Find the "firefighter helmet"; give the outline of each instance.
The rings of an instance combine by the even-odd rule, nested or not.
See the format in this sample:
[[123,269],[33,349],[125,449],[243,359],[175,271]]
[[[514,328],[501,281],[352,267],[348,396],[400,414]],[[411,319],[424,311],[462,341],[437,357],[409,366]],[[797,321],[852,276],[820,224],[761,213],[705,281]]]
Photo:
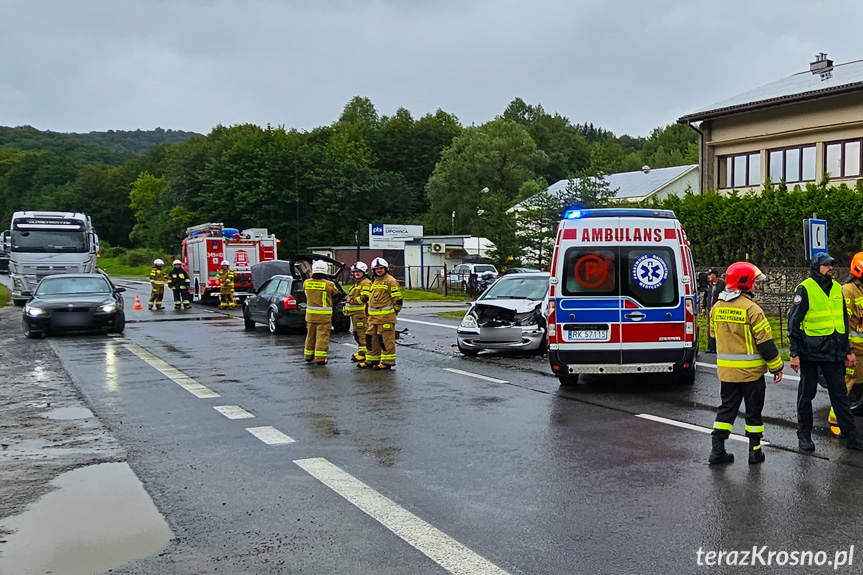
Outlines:
[[220,267],[230,267],[230,265],[228,261],[223,259],[220,265],[222,266]]
[[726,289],[743,291],[747,292],[751,291],[755,281],[760,280],[765,278],[764,274],[753,264],[749,262],[735,262],[726,270]]
[[364,263],[360,261],[357,262],[351,266],[351,271],[354,272],[359,272],[366,273],[368,270],[368,266]]
[[852,257],[850,265],[850,271],[851,275],[857,278],[863,278],[863,252],[858,252]]
[[379,268],[383,268],[388,269],[389,265],[385,259],[381,257],[376,257],[378,258],[373,259],[370,267],[373,269]]
[[328,267],[325,262],[320,260],[315,260],[312,264],[311,268],[312,274],[326,274],[328,271]]
[[172,265],[182,265],[182,262],[180,260],[176,259],[172,262]]
[[161,259],[158,258],[153,261],[153,265],[157,267],[160,267],[164,265],[164,263],[162,259]]

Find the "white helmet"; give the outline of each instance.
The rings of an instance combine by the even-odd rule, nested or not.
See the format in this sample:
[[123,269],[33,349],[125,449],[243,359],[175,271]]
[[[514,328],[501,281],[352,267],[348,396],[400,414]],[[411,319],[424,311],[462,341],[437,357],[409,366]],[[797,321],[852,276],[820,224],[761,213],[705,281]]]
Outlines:
[[172,262],[172,265],[182,265],[182,262],[180,260],[176,259]]
[[225,266],[230,266],[229,262],[226,260],[222,260],[220,266],[224,267]]
[[328,266],[325,262],[320,260],[315,260],[312,264],[311,270],[313,274],[327,274],[328,270]]
[[368,266],[364,263],[360,261],[358,261],[351,267],[351,271],[354,272],[358,272],[367,273],[368,269]]
[[154,260],[153,265],[158,267],[164,265],[164,263],[162,259],[157,258],[157,259]]
[[388,269],[389,265],[385,259],[381,257],[376,257],[378,258],[373,259],[371,263],[371,269],[380,268],[384,268]]

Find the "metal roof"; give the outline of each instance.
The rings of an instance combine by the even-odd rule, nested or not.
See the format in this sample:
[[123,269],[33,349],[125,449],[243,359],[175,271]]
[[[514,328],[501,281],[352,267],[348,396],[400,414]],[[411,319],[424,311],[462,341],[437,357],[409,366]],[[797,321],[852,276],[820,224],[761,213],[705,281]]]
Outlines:
[[824,75],[807,70],[765,85],[719,102],[693,113],[678,118],[679,123],[704,120],[746,111],[856,91],[863,90],[863,60],[833,65],[828,78],[821,79]]
[[[646,172],[641,170],[637,171],[612,174],[605,176],[611,190],[618,189],[615,198],[625,199],[630,198],[641,198],[650,196],[677,179],[698,168],[697,164],[653,169]],[[553,184],[540,193],[559,195],[565,191],[570,180],[564,179]],[[523,207],[523,202],[516,205],[515,207]]]

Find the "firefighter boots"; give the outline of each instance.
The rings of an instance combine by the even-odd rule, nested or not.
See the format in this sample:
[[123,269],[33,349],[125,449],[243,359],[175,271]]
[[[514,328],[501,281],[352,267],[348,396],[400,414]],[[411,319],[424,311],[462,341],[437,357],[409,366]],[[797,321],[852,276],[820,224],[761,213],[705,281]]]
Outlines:
[[734,455],[726,452],[725,447],[725,439],[713,436],[712,439],[712,450],[709,457],[709,465],[715,465],[727,463],[732,463],[734,460]]
[[804,451],[814,451],[815,447],[814,443],[811,438],[811,434],[808,432],[797,431],[798,439],[798,444],[800,449]]
[[749,450],[748,461],[750,465],[762,463],[765,458],[760,441],[760,437],[749,437]]

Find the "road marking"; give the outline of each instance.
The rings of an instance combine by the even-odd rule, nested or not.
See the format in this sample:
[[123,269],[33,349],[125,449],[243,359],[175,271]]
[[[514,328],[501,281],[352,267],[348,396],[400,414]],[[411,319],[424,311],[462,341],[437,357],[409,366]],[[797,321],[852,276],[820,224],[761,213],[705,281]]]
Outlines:
[[293,443],[296,441],[271,426],[260,427],[246,428],[246,430],[266,444],[271,445],[281,445]]
[[323,458],[310,458],[293,461],[297,465],[375,520],[449,572],[458,575],[509,575],[505,571],[423,520]]
[[449,368],[442,368],[445,370],[454,373],[467,376],[485,380],[497,383],[509,383],[508,381],[486,376],[465,371],[457,369]]
[[[666,424],[682,428],[709,434],[712,433],[713,429],[673,420],[648,414],[637,414],[636,417]],[[729,439],[748,443],[748,437],[735,434],[730,434]],[[770,443],[762,440],[761,445],[770,445]]]
[[423,321],[400,318],[398,318],[397,323],[403,322],[420,324],[425,325],[450,329],[458,329],[458,326]]
[[238,406],[234,405],[229,405],[227,406],[214,406],[214,409],[229,419],[239,419],[254,418],[254,415]]
[[[717,369],[717,365],[704,362],[696,362],[696,365],[704,367],[708,367],[713,369]],[[789,379],[799,381],[800,377],[798,376],[783,373],[783,379]]]
[[127,349],[180,386],[199,398],[213,398],[220,397],[220,395],[195,380],[154,355],[145,349],[133,343],[122,344]]

